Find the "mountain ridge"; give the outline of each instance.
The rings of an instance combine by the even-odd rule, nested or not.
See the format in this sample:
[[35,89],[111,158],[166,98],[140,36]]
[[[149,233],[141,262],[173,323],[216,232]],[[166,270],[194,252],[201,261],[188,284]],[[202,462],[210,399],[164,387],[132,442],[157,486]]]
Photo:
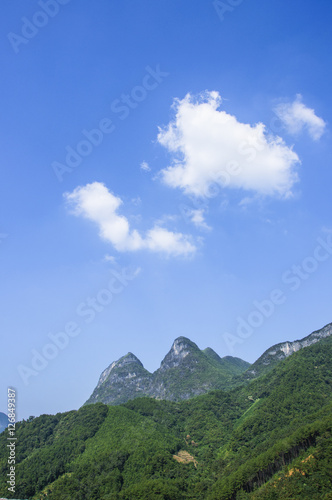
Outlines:
[[303,338],[298,340],[281,342],[270,347],[240,376],[240,379],[244,379],[251,380],[269,371],[281,361],[292,355],[294,353],[302,349],[310,346],[316,343],[322,339],[328,337],[332,334],[332,323],[329,323],[320,329],[315,331]]
[[233,377],[242,373],[250,364],[238,358],[227,357],[221,358],[209,347],[206,353],[187,337],[181,336],[174,340],[170,349],[161,362],[160,367],[152,373],[145,369],[142,363],[134,354],[130,353],[111,363],[101,374],[97,385],[92,394],[85,404],[100,402],[108,404],[121,404],[133,398],[145,396],[161,399],[176,400],[187,399],[217,388],[226,388]]
[[249,382],[273,369],[277,364],[301,349],[308,347],[332,334],[332,322],[313,332],[300,340],[281,342],[270,347],[252,364],[238,358],[230,356],[220,357],[210,346],[201,351],[198,346],[187,337],[181,336],[175,339],[170,349],[161,362],[160,367],[152,373],[145,369],[142,363],[133,353],[129,352],[118,360],[113,362],[101,373],[97,386],[85,404],[100,402],[113,405],[123,404],[132,399],[145,396],[160,399],[175,401],[186,399],[219,389],[228,390],[232,388]]

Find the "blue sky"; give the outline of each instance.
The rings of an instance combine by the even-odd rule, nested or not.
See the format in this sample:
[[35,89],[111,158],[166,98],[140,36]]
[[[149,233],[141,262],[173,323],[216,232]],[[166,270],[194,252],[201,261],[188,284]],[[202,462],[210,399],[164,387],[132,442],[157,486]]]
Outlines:
[[0,234],[1,317],[0,328],[2,332],[0,410],[5,411],[8,385],[17,389],[18,418],[78,408],[89,397],[103,368],[131,350],[151,372],[155,370],[177,336],[187,336],[202,348],[209,346],[221,355],[235,355],[252,362],[271,344],[303,337],[331,321],[330,287],[332,264],[331,175],[331,5],[324,1],[291,0],[287,2],[252,0],[215,2],[197,1],[97,1],[58,0],[5,2],[0,22],[2,71],[0,129],[1,133]]

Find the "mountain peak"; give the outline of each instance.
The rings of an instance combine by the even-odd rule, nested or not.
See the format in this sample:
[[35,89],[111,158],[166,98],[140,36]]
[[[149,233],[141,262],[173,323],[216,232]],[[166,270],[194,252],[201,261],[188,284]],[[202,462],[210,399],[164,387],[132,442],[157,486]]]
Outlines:
[[142,362],[133,354],[133,353],[129,352],[128,353],[117,361],[117,363],[127,364],[130,363],[137,363],[143,366]]
[[140,367],[144,368],[142,363],[141,362],[133,353],[129,352],[127,354],[116,361],[112,362],[101,374],[98,383],[97,387],[98,387],[103,384],[110,375],[112,371],[125,367],[129,368],[129,365],[135,364],[140,366]]
[[108,404],[110,403],[121,404],[138,396],[142,396],[147,395],[142,388],[149,387],[150,383],[151,375],[144,367],[140,361],[133,353],[129,352],[118,360],[111,363],[101,374],[97,385],[87,402],[89,404],[102,401]]
[[186,350],[188,351],[193,349],[195,350],[199,350],[198,346],[188,338],[184,337],[185,336],[181,336],[177,338],[176,338],[173,343],[171,349],[172,350],[173,350],[175,354],[180,355],[182,351]]
[[195,353],[199,353],[201,352],[196,344],[189,339],[183,336],[181,336],[175,339],[170,350],[161,363],[160,370],[164,370],[178,366],[184,358],[185,359],[189,355]]
[[222,359],[212,348],[208,347],[202,351],[211,359],[220,363],[222,362]]

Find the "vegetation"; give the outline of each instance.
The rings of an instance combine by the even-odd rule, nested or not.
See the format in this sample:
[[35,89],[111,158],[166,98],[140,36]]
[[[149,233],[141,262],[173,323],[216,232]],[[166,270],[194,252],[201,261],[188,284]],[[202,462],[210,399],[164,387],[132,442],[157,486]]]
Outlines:
[[[100,403],[84,406],[79,410],[53,416],[45,415],[17,425],[17,441],[16,498],[71,500],[99,499],[112,500],[180,500],[185,499],[206,500],[234,500],[313,499],[332,500],[332,338],[329,337],[294,354],[277,365],[272,371],[228,392],[216,391],[184,401],[162,401],[149,398],[138,398],[119,406],[108,406]],[[8,430],[0,435],[0,495],[8,496],[6,485],[7,463],[6,439]]]

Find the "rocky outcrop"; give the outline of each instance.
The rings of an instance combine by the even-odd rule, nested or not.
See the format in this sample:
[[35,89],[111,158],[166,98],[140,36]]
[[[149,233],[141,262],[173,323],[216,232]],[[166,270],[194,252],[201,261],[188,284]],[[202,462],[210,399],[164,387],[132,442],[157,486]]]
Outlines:
[[97,388],[103,384],[107,378],[111,377],[114,381],[118,376],[118,370],[124,367],[128,370],[128,377],[131,378],[136,376],[135,370],[137,371],[144,366],[137,357],[133,353],[129,353],[124,356],[117,361],[113,362],[110,366],[103,371],[97,384]]
[[116,361],[114,362],[102,372],[97,385],[87,403],[103,402],[107,404],[120,404],[136,397],[147,395],[151,384],[152,375],[145,369],[139,359],[133,353],[129,353]]
[[278,363],[301,349],[305,348],[331,335],[332,333],[332,322],[321,329],[314,332],[302,339],[293,341],[294,342],[287,341],[273,346],[264,352],[256,362],[251,365],[250,369],[245,372],[241,378],[245,378],[250,380],[265,373],[274,367]]
[[193,351],[199,351],[199,349],[196,344],[195,344],[188,339],[184,337],[178,337],[174,342],[169,352],[165,357],[161,363],[159,370],[159,373],[170,369],[179,366],[188,355]]

